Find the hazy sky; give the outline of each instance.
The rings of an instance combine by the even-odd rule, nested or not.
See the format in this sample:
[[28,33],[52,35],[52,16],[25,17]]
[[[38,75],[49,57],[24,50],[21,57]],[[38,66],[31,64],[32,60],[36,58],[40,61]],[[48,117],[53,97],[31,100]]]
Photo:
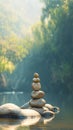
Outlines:
[[26,21],[31,20],[28,22],[33,23],[39,20],[41,15],[41,5],[40,0],[8,0],[12,3],[12,7],[13,5],[17,11],[17,9],[21,10],[19,11],[22,12],[23,16],[29,20]]
[[[40,2],[40,0],[0,0],[0,10],[2,25],[0,25],[2,30],[3,30],[4,34],[5,32],[7,33],[9,27],[12,31],[13,31],[17,33],[18,34],[22,32],[23,32],[23,34],[26,32],[28,32],[28,28],[29,28],[34,25],[34,24],[40,20],[41,12],[42,12],[41,8],[42,6]],[[3,24],[3,29],[2,27]],[[8,29],[7,27],[8,25]]]

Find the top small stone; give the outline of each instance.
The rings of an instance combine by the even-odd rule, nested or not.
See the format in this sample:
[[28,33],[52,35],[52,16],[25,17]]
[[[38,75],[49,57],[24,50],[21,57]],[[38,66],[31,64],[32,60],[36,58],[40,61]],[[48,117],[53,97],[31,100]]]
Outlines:
[[39,74],[38,73],[34,73],[34,77],[37,78],[39,77]]

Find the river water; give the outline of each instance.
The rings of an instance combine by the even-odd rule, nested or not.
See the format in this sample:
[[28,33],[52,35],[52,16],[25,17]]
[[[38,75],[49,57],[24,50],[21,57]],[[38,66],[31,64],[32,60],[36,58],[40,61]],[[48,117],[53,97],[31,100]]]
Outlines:
[[[55,118],[50,120],[50,118],[48,122],[45,122],[47,121],[43,119],[42,121],[38,121],[40,120],[36,118],[34,119],[29,119],[31,118],[24,120],[8,120],[0,119],[0,130],[73,130],[73,109],[68,107],[63,106],[59,109],[61,109],[59,114],[56,115]],[[0,105],[7,103],[13,103],[19,106],[21,106],[25,103],[29,101],[30,99],[31,98],[29,93],[28,92],[22,93],[24,92],[3,92],[1,93],[0,94]],[[46,98],[47,100],[48,102],[48,97]]]

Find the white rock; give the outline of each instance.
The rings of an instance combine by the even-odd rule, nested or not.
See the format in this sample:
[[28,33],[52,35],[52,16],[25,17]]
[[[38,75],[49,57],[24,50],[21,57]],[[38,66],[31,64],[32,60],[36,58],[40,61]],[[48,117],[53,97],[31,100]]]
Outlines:
[[12,118],[20,118],[33,117],[34,115],[34,117],[38,116],[42,116],[36,111],[31,109],[19,109],[21,108],[16,105],[11,103],[6,103],[8,104],[5,104],[1,106],[0,107],[0,117],[1,117],[5,118],[3,117],[7,118],[5,117],[9,118],[7,117]]

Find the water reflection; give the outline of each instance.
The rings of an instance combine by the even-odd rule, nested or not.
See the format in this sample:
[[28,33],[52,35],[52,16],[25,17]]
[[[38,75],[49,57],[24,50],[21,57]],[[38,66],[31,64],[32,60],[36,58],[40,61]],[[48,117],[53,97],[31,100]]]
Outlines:
[[[28,118],[23,120],[13,120],[13,119],[0,119],[0,129],[2,129],[2,130],[19,130],[20,129],[20,130],[23,130],[23,127],[24,129],[31,130],[32,128],[31,126],[35,126],[36,125],[36,126],[39,126],[39,124],[44,124],[46,122],[47,123],[48,122],[49,123],[50,121],[52,121],[53,118],[55,118],[53,117],[53,118],[50,118],[46,120],[46,119],[42,118],[40,119],[40,117],[34,117],[34,118],[31,118],[31,117]],[[29,127],[28,127],[29,126]],[[38,127],[37,127],[38,128]],[[38,130],[38,129],[37,130]]]
[[[49,118],[51,119],[47,119],[41,118],[43,119],[35,118],[29,118],[25,120],[6,120],[0,119],[0,130],[73,130],[73,112],[69,109],[68,111],[66,106],[66,108],[62,107],[64,108],[61,108],[61,112],[53,119]],[[12,93],[8,92],[6,93],[5,91],[4,93],[0,93],[0,105],[4,104],[5,103],[9,103],[7,102],[13,103],[19,106],[20,106],[29,101],[30,99],[30,94],[26,92],[25,93],[21,92],[10,92]],[[48,98],[47,96],[47,100],[49,100]]]
[[0,120],[0,128],[3,130],[16,130],[20,128],[20,127],[29,128],[28,126],[33,125],[39,121],[39,118],[33,118],[35,119],[27,118],[29,119],[21,120],[14,120],[8,119],[10,120],[6,119]]
[[[41,118],[41,120],[39,116],[38,118],[34,117],[36,118],[29,118],[22,120],[14,120],[8,119],[10,120],[6,119],[0,119],[0,130],[20,130],[18,129],[23,130],[23,129],[27,130],[31,130],[30,126],[33,126],[39,123],[39,122],[43,124],[46,124],[48,122],[52,121],[52,120],[54,117],[47,119]],[[28,97],[28,93],[25,93],[25,94],[22,92],[16,92],[12,91],[14,92],[6,92],[0,93],[0,105],[7,103],[13,103],[20,106],[25,103],[29,100],[30,100],[29,95]]]

